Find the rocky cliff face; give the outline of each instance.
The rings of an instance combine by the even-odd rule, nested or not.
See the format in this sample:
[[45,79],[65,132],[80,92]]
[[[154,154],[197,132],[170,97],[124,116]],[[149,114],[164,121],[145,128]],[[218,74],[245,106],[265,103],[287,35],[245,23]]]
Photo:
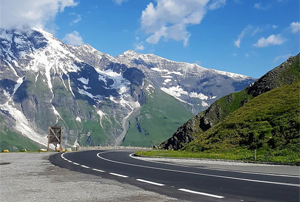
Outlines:
[[58,124],[64,126],[64,142],[65,146],[84,145],[92,145],[121,144],[126,135],[129,119],[137,115],[151,94],[150,88],[161,90],[166,93],[176,98],[178,103],[185,104],[187,109],[195,114],[206,108],[216,99],[241,88],[254,81],[254,79],[241,75],[202,68],[198,65],[171,61],[151,54],[139,54],[132,51],[127,51],[121,55],[114,57],[98,51],[87,44],[80,46],[71,46],[63,43],[51,34],[41,30],[4,30],[0,29],[0,115],[6,121],[8,127],[41,144],[46,144],[47,126]]
[[299,81],[300,72],[300,68],[299,61],[300,54],[296,55],[298,56],[290,57],[288,60],[272,70],[256,81],[251,84],[242,91],[238,93],[233,93],[226,96],[220,99],[215,102],[206,110],[200,113],[178,128],[176,133],[174,133],[172,137],[159,145],[159,149],[171,149],[178,150],[184,147],[188,143],[194,140],[196,134],[198,135],[206,131],[224,119],[227,115],[241,107],[251,99],[261,94],[282,86],[291,84],[295,82]]

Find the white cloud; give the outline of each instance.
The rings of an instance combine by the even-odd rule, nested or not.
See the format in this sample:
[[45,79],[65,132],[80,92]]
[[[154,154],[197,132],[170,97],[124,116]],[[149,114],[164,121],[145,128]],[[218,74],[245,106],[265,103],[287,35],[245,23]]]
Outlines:
[[78,32],[77,31],[73,31],[73,32],[66,35],[63,39],[64,42],[70,45],[76,46],[81,45],[84,43],[82,38]]
[[270,5],[264,6],[260,5],[262,4],[260,1],[259,3],[255,3],[254,6],[254,8],[262,10],[266,10],[270,8],[272,6]]
[[16,28],[20,28],[24,26],[45,28],[46,23],[54,19],[58,12],[63,12],[66,7],[73,7],[78,4],[72,0],[1,0],[0,13],[0,19],[2,19],[0,22],[0,27],[5,29]]
[[149,43],[153,44],[157,44],[162,37],[166,40],[172,39],[178,41],[183,41],[184,46],[187,46],[191,35],[187,30],[187,26],[200,24],[204,16],[209,10],[213,10],[225,5],[226,0],[213,0],[210,4],[210,0],[156,0],[157,4],[156,7],[152,2],[148,4],[146,9],[142,12],[141,21],[141,27],[146,33],[151,35],[145,40]]
[[226,4],[226,0],[215,0],[209,5],[209,9],[212,10],[214,10],[224,6]]
[[70,13],[70,15],[75,15],[76,17],[76,19],[71,22],[70,25],[76,24],[77,23],[82,20],[81,15],[74,13]]
[[276,57],[273,61],[275,63],[277,63],[279,61],[284,61],[288,59],[288,58],[292,56],[292,54],[288,54],[284,55],[280,55]]
[[290,26],[292,33],[297,33],[300,29],[300,23],[298,22],[292,22],[290,25]]
[[261,37],[263,38],[260,38],[256,44],[253,45],[256,47],[266,47],[272,45],[280,45],[284,43],[285,41],[285,39],[279,34],[277,35],[271,35],[267,38]]
[[[249,26],[245,27],[239,35],[237,40],[235,42],[234,40],[234,45],[239,48],[241,43],[241,41],[244,37],[245,35],[251,32],[252,29],[253,31],[254,27],[251,25],[247,25]],[[256,31],[255,33],[257,33]]]
[[134,49],[138,51],[140,51],[144,50],[144,46],[141,44],[135,44],[135,48]]
[[256,3],[254,4],[254,8],[261,9],[261,1],[260,3]]
[[127,0],[111,0],[114,2],[119,5],[120,5],[124,2],[129,1]]

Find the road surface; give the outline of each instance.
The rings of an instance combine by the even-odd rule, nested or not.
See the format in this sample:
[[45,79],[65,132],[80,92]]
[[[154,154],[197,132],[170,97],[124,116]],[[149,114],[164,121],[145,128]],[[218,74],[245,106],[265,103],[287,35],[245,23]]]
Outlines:
[[146,190],[173,197],[183,201],[241,201],[284,201],[295,202],[300,200],[299,195],[299,175],[278,174],[246,172],[235,170],[209,169],[204,166],[192,166],[146,161],[134,158],[130,155],[134,151],[104,150],[91,150],[93,151],[74,152],[54,155],[50,157],[50,161],[55,165],[77,171],[116,180],[120,182],[134,185],[142,188]]

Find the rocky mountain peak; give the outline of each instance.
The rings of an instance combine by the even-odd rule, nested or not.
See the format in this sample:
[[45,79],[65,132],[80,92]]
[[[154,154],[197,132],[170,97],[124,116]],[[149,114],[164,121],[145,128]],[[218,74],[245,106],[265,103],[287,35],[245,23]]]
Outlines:
[[[72,145],[76,142],[83,144],[121,144],[125,136],[131,119],[136,119],[142,112],[143,105],[148,104],[149,99],[157,100],[156,96],[161,96],[173,100],[168,108],[180,107],[189,114],[195,114],[207,108],[214,100],[225,95],[243,88],[255,80],[246,76],[241,79],[237,79],[228,73],[203,68],[196,64],[172,61],[152,54],[141,54],[129,49],[117,57],[113,57],[97,50],[88,44],[77,46],[68,45],[57,39],[52,34],[40,29],[31,30],[0,30],[0,96],[0,116],[8,119],[13,119],[15,123],[6,126],[44,145],[46,140],[39,134],[46,134],[49,125],[59,124],[64,126],[66,137],[65,144]],[[168,112],[158,104],[155,108],[158,113],[164,113],[163,118],[168,120]],[[176,116],[171,118],[176,121]],[[92,139],[88,138],[92,133]],[[148,118],[153,116],[147,115]]]

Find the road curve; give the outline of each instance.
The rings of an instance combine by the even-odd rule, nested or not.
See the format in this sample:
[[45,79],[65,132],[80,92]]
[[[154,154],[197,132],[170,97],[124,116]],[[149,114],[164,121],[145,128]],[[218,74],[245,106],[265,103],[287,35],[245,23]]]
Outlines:
[[109,178],[140,187],[146,190],[152,191],[185,201],[253,201],[299,201],[299,191],[300,187],[299,182],[299,176],[281,176],[253,173],[245,173],[234,171],[215,170],[210,170],[206,168],[174,165],[144,161],[129,156],[134,151],[122,150],[93,150],[91,151],[76,152],[52,155],[49,160],[55,165],[76,171],[86,173],[105,178]]

